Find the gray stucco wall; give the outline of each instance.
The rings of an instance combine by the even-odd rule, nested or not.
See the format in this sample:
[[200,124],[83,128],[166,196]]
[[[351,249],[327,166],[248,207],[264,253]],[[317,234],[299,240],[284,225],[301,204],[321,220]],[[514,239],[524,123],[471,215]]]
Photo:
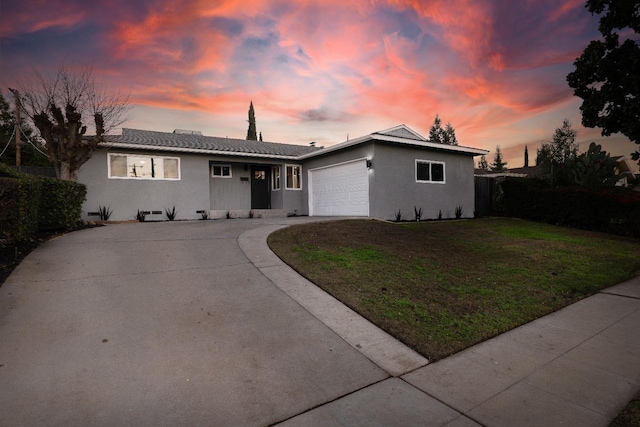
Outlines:
[[[463,206],[463,218],[473,218],[475,209],[473,167],[473,156],[463,155],[425,149],[380,143],[376,142],[372,162],[370,193],[370,215],[377,218],[395,219],[395,212],[401,210],[404,219],[414,219],[414,206],[423,209],[423,219],[435,219],[441,209],[443,218],[454,218],[456,206]],[[445,162],[445,184],[437,183],[417,183],[415,175],[415,159]]]
[[177,211],[177,219],[196,219],[201,217],[196,211],[209,208],[209,159],[205,156],[159,152],[152,152],[155,156],[180,157],[181,179],[176,181],[162,180],[108,179],[107,152],[115,153],[149,155],[149,151],[144,153],[135,151],[114,149],[110,151],[98,149],[89,160],[79,170],[78,181],[87,185],[87,199],[83,206],[82,219],[95,220],[99,218],[87,216],[87,212],[96,212],[99,206],[110,206],[113,211],[110,220],[134,220],[137,210],[162,211],[162,214],[148,215],[146,219],[153,220],[166,219],[164,211],[175,206]]
[[251,192],[250,169],[245,170],[244,165],[237,164],[221,161],[212,161],[211,164],[230,165],[232,170],[231,177],[229,178],[213,177],[209,172],[210,186],[210,210],[249,210],[251,207]]

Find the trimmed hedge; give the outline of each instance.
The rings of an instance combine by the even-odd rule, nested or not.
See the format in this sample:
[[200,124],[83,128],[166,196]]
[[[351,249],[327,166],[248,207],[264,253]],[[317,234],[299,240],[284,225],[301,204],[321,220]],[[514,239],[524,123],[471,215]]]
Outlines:
[[69,229],[79,222],[81,214],[81,208],[86,196],[86,186],[82,184],[45,177],[37,177],[21,173],[5,165],[0,165],[0,239],[11,241],[20,241],[28,239],[39,230],[58,230]]
[[508,178],[502,184],[505,200],[505,211],[507,215],[529,219],[559,225],[631,236],[640,237],[640,193],[625,188],[611,187],[596,189],[581,187],[550,188],[540,181],[523,178]]
[[41,184],[41,189],[39,205],[38,225],[40,230],[55,230],[68,229],[76,225],[80,221],[82,205],[86,198],[86,186],[75,182],[61,180],[43,177],[37,177]]
[[0,239],[11,241],[22,241],[28,239],[38,230],[38,208],[39,196],[41,192],[41,186],[39,181],[33,178],[28,177],[24,178],[12,178],[0,177]]

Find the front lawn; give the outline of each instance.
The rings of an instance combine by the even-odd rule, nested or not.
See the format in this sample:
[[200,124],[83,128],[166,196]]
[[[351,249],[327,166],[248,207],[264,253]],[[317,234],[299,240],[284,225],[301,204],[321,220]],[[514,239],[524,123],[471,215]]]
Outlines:
[[349,220],[299,225],[279,230],[270,236],[268,242],[273,251],[301,274],[392,335],[433,361],[549,313],[610,286],[640,274],[640,240],[560,227],[514,219],[478,219],[472,220],[393,224],[374,220]]

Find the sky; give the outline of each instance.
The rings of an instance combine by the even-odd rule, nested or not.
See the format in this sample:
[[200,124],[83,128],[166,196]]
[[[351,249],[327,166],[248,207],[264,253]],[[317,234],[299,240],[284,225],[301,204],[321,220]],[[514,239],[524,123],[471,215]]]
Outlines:
[[324,0],[320,1],[270,0],[0,0],[0,87],[7,97],[7,88],[39,71],[50,72],[63,64],[68,67],[90,67],[107,88],[130,93],[131,108],[122,127],[171,132],[175,129],[197,130],[208,136],[246,137],[249,102],[254,103],[257,126],[265,141],[326,146],[403,124],[427,137],[436,115],[454,127],[460,145],[490,150],[487,160],[491,162],[499,144],[509,167],[522,167],[525,145],[534,164],[536,151],[567,118],[577,131],[581,152],[594,140],[613,155],[628,155],[638,147],[622,135],[601,138],[600,130],[581,127],[580,102],[565,82],[574,62],[591,40],[599,38],[598,18],[587,11],[582,0]]

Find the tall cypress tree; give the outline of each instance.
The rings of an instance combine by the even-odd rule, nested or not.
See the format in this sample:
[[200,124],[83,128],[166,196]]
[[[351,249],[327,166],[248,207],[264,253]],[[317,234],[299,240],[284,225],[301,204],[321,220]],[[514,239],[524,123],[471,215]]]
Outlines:
[[257,135],[255,115],[254,108],[251,100],[248,113],[249,125],[246,139],[249,140],[253,140],[257,141],[258,140]]
[[525,145],[524,158],[524,167],[528,167],[529,165],[528,147],[526,146]]

